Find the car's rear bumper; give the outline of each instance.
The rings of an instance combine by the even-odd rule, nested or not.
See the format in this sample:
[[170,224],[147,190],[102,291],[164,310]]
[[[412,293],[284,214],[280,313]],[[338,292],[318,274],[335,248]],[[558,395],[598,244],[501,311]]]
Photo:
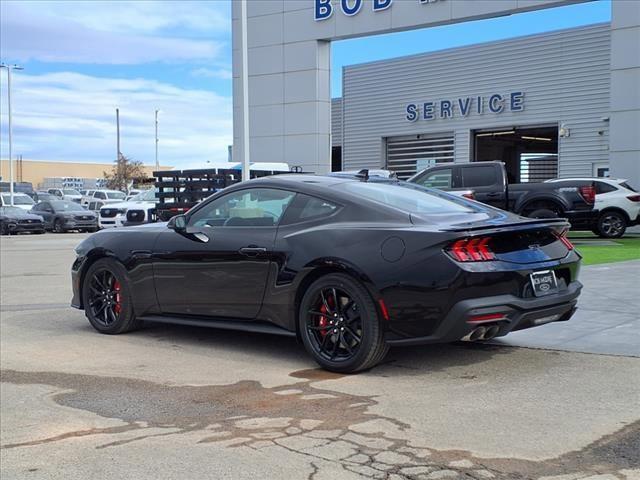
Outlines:
[[[564,321],[570,319],[576,309],[577,299],[583,286],[579,281],[574,281],[564,290],[559,293],[542,297],[522,298],[512,295],[502,295],[480,298],[463,300],[454,305],[435,331],[429,336],[387,339],[387,343],[394,346],[452,342],[463,339],[479,326],[498,326],[499,330],[495,336],[502,336],[512,331],[528,328],[555,321]],[[469,323],[472,317],[486,316],[493,314],[504,314],[505,320],[492,322],[476,323]]]

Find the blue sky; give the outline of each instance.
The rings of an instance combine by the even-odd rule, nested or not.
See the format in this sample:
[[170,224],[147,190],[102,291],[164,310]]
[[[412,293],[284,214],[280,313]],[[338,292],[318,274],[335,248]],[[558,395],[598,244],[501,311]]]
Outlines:
[[[148,163],[154,161],[153,111],[160,108],[160,159],[162,164],[182,167],[203,165],[207,161],[225,161],[232,138],[231,61],[231,17],[229,0],[189,1],[144,1],[129,2],[85,1],[0,2],[0,57],[4,63],[18,63],[26,69],[13,75],[14,154],[22,154],[26,159],[111,162],[115,154],[115,107],[121,108],[122,153]],[[610,21],[610,0],[591,2],[511,16],[408,32],[337,42],[332,45],[332,96],[341,95],[341,66],[601,22]],[[3,69],[0,79],[0,156],[7,157],[6,73]]]

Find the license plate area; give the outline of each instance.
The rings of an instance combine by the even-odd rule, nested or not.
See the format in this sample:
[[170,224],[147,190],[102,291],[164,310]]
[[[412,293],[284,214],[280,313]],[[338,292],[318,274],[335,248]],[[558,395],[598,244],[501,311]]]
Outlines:
[[539,297],[554,294],[558,292],[558,285],[556,276],[554,270],[547,270],[530,273],[530,280],[533,290],[534,296]]

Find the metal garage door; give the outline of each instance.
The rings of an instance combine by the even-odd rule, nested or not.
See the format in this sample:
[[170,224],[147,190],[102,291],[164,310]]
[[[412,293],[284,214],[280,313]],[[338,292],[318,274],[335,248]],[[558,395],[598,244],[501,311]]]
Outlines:
[[420,170],[442,162],[450,162],[454,160],[454,132],[447,132],[438,134],[391,137],[386,138],[386,168],[396,173],[399,178],[406,179]]

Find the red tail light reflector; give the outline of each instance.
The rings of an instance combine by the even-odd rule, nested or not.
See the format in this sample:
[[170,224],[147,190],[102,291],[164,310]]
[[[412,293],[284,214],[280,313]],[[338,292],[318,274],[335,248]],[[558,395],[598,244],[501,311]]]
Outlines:
[[448,248],[447,252],[456,260],[462,262],[489,261],[495,259],[495,255],[489,246],[490,237],[478,237],[470,239],[462,239],[455,242]]
[[595,202],[595,198],[596,194],[595,189],[593,186],[582,186],[578,188],[581,195],[584,199],[586,203],[592,204]]
[[462,196],[463,197],[473,200],[475,200],[475,196],[474,193],[463,193]]
[[633,202],[640,202],[640,195],[631,195],[627,196],[627,199]]
[[484,323],[508,320],[506,316],[500,312],[495,314],[477,315],[470,317],[467,321],[467,323]]
[[563,243],[568,250],[573,250],[574,246],[571,242],[566,235],[567,235],[567,231],[565,230],[564,232],[558,233],[555,234],[558,239],[559,240]]

